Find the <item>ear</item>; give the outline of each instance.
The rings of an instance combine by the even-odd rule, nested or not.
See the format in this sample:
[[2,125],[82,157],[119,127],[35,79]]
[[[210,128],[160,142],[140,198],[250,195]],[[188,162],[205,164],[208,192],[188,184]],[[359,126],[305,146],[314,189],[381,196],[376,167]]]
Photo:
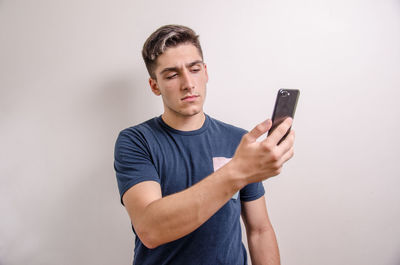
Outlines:
[[204,62],[204,68],[206,77],[206,81],[207,83],[209,78],[208,75],[207,66]]
[[161,94],[161,93],[158,86],[157,81],[150,77],[149,80],[149,84],[153,93],[158,96],[162,95]]

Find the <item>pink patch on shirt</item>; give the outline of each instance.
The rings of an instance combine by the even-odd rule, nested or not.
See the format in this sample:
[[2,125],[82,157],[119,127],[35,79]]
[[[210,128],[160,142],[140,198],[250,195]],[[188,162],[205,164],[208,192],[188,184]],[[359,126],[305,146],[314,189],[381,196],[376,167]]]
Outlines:
[[[229,162],[232,158],[218,157],[213,157],[213,162],[214,172],[216,171],[223,166]],[[232,199],[237,200],[239,193],[239,191],[233,195],[232,198]]]
[[219,157],[213,157],[213,164],[214,172],[216,171],[230,161],[233,158]]

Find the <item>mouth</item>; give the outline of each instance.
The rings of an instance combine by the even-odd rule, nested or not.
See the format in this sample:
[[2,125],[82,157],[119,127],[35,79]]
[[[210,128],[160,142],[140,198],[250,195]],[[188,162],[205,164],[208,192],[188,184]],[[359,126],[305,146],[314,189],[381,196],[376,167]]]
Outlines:
[[192,101],[195,101],[199,96],[200,95],[188,95],[184,97],[180,100],[190,102]]

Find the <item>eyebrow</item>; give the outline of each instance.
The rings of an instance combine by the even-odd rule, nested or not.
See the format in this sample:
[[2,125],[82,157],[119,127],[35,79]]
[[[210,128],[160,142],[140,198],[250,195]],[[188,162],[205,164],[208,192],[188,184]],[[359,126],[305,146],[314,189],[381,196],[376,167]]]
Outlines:
[[[160,73],[160,75],[164,73],[169,71],[173,71],[178,72],[179,68],[177,67],[166,67],[168,68],[164,68]],[[205,63],[201,60],[197,60],[195,61],[194,61],[185,65],[185,66],[189,68],[197,64],[203,64]]]

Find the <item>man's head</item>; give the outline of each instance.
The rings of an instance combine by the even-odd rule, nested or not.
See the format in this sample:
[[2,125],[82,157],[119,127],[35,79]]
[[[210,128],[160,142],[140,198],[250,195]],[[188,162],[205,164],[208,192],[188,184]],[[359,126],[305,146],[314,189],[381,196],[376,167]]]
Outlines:
[[157,58],[165,52],[169,48],[176,47],[183,44],[190,44],[194,45],[197,49],[202,59],[203,59],[203,55],[199,40],[199,36],[191,29],[187,27],[179,25],[166,25],[156,30],[153,34],[152,33],[146,41],[143,47],[142,54],[147,69],[151,78],[155,80],[157,79],[155,71],[157,64]]
[[206,86],[208,79],[207,66],[203,61],[203,57],[198,38],[194,31],[184,26],[172,25],[168,25],[162,27],[153,33],[147,40],[143,49],[143,56],[150,75],[149,84],[153,93],[158,96],[162,97],[164,108],[163,118],[170,120],[179,117],[190,118],[198,114],[203,115],[203,106],[206,95]]

